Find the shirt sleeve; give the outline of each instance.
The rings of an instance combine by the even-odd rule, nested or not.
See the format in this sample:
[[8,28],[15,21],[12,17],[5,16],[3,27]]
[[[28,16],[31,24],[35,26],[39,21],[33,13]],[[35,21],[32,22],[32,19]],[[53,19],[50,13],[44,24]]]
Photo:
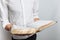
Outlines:
[[8,11],[7,4],[5,0],[0,0],[0,7],[2,20],[2,25],[4,29],[6,25],[9,24],[10,24],[8,18]]
[[38,13],[39,15],[39,0],[35,0],[34,2],[33,9],[33,14],[34,18],[39,18]]

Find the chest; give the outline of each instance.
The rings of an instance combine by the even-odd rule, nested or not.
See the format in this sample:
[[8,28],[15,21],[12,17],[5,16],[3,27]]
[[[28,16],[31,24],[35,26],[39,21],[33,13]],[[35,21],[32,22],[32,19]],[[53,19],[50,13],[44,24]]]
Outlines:
[[32,9],[34,4],[34,0],[9,0],[9,8],[13,10],[17,9],[16,10],[16,11],[21,9],[22,7],[27,10],[30,9]]
[[19,4],[25,5],[29,5],[27,6],[32,5],[33,5],[34,1],[35,0],[9,0],[9,4],[16,5],[21,5]]

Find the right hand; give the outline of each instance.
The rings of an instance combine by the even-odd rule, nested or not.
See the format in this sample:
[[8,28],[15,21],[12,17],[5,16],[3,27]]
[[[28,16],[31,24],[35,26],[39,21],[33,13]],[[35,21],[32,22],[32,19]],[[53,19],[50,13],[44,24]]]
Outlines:
[[7,24],[5,28],[7,31],[10,31],[12,27],[13,24]]

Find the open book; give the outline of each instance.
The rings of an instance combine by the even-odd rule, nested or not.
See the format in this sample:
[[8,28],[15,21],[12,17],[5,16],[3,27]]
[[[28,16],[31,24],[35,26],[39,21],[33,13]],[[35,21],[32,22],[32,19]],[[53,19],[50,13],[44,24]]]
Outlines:
[[12,30],[11,28],[11,33],[14,34],[34,34],[41,31],[41,30],[46,29],[46,28],[51,26],[52,25],[56,23],[56,21],[46,20],[42,20],[29,24],[30,27],[25,27],[13,25]]

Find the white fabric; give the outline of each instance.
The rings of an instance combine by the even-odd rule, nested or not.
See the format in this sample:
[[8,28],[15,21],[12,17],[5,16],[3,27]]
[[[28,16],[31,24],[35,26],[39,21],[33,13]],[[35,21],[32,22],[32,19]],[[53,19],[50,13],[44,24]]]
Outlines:
[[39,9],[39,1],[37,0],[0,0],[0,7],[2,20],[3,27],[4,29],[6,25],[10,23],[20,26],[24,25],[25,27],[30,21],[32,23],[34,18],[38,17],[39,19],[38,15]]
[[[33,18],[38,17],[37,14],[38,16],[38,6],[39,8],[38,0],[24,0],[26,1],[22,0],[17,0],[19,1],[15,0],[0,0],[0,8],[2,13],[1,13],[3,21],[4,20],[6,20],[11,21],[9,22],[14,23],[20,25],[25,25],[29,22],[33,21]],[[5,22],[9,23],[7,21]],[[7,18],[9,17],[9,19]],[[9,16],[9,15],[10,15],[11,16]],[[21,18],[21,19],[20,20],[20,18]],[[19,19],[19,20],[18,21],[18,19]],[[29,21],[29,19],[30,19],[30,20]],[[3,23],[3,25],[4,25],[4,24]]]
[[41,20],[30,24],[27,24],[33,28],[39,29],[39,28],[52,22],[55,22],[51,20]]
[[25,39],[32,36],[34,34],[27,36],[28,35],[24,36],[19,36],[13,35],[13,38],[18,39]]

